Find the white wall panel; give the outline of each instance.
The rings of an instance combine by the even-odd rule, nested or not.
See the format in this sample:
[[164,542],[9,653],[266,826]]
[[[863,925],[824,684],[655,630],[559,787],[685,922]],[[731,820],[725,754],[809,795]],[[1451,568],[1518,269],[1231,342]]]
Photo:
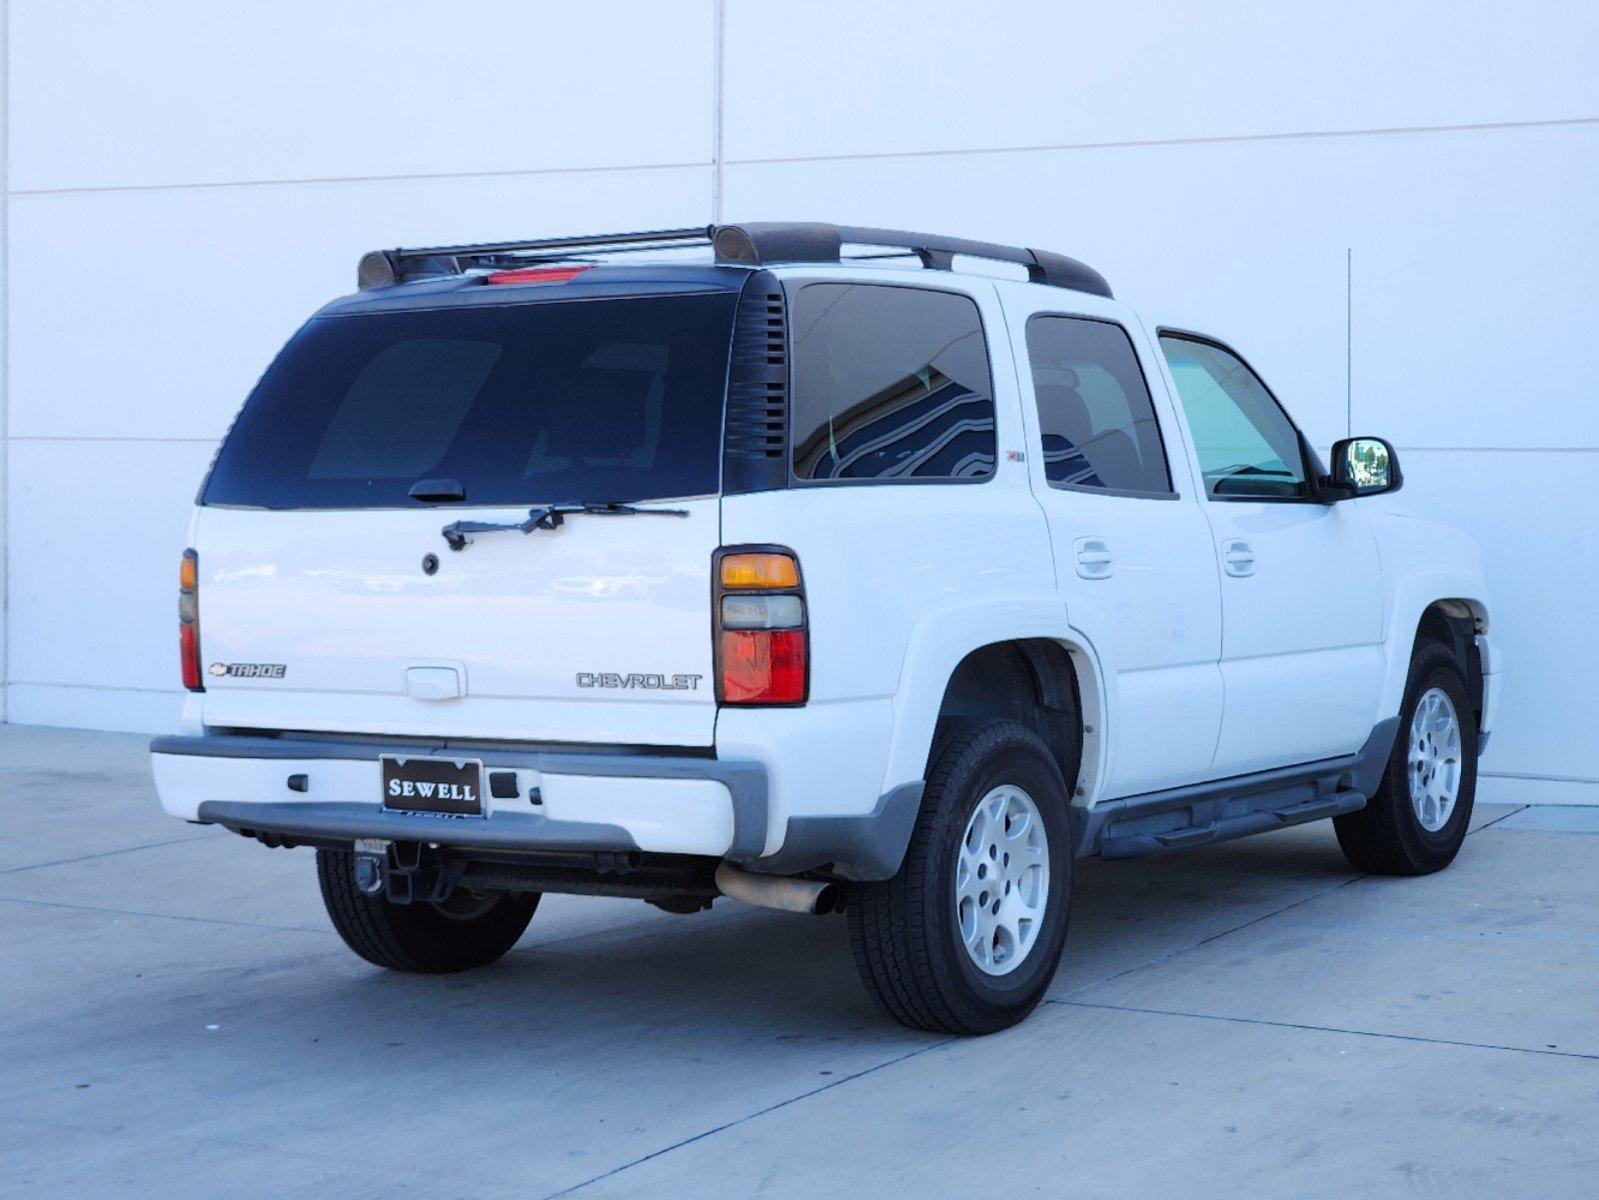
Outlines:
[[1599,378],[1589,365],[1599,311],[1599,125],[1375,139],[1362,155],[1350,156],[1344,194],[1354,254],[1354,432],[1379,431],[1402,447],[1599,447]]
[[177,689],[176,574],[197,483],[209,461],[213,446],[202,443],[64,441],[13,443],[10,449],[11,684],[73,684],[92,689]]
[[[727,213],[736,220],[786,213],[816,219],[937,230],[985,239],[1039,246],[1080,257],[1106,274],[1117,296],[1136,305],[1149,320],[1199,329],[1232,341],[1251,359],[1322,443],[1343,434],[1345,405],[1345,247],[1333,198],[1320,196],[1325,150],[1293,141],[1211,147],[1173,147],[739,166],[727,170]],[[1283,208],[1309,206],[1302,219],[1282,221]]]
[[1135,5],[1069,0],[1049,4],[960,0],[822,0],[797,7],[754,0],[730,0],[727,24],[727,154],[731,160],[1263,135],[1315,131],[1555,120],[1599,116],[1599,15],[1590,0],[1461,0],[1348,0],[1335,4],[1285,4],[1275,0],[1222,4],[1166,0]]
[[7,687],[9,719],[12,723],[157,734],[175,732],[183,694],[179,688],[169,691],[24,684],[14,684]]
[[1533,452],[1410,451],[1401,458],[1407,484],[1398,497],[1417,514],[1459,525],[1474,534],[1483,546],[1493,595],[1493,634],[1504,653],[1504,680],[1496,732],[1480,767],[1484,772],[1590,780],[1587,803],[1599,803],[1599,740],[1593,733],[1592,681],[1599,676],[1599,643],[1584,630],[1594,595],[1599,595],[1599,529],[1593,521],[1594,497],[1599,491],[1599,451]]
[[326,301],[353,290],[358,256],[378,246],[434,244],[605,229],[647,228],[704,221],[709,199],[709,170],[687,169],[504,178],[451,179],[15,196],[13,200],[11,434],[26,437],[219,437],[270,359],[297,326]]
[[853,223],[897,225],[1042,246],[1082,258],[1106,274],[1118,296],[1135,304],[1151,320],[1207,331],[1234,344],[1255,364],[1323,448],[1346,428],[1346,249],[1354,252],[1354,409],[1358,431],[1384,434],[1400,445],[1483,446],[1599,445],[1599,388],[1590,372],[1572,369],[1578,349],[1599,323],[1599,292],[1591,282],[1591,247],[1599,243],[1599,204],[1551,203],[1551,198],[1599,195],[1599,126],[734,166],[727,173],[726,210],[734,220],[785,214]]
[[221,5],[203,0],[131,4],[77,0],[11,0],[11,189],[25,190],[460,173],[709,161],[712,146],[713,12],[711,0],[594,0],[578,5],[485,0],[443,5],[422,0],[255,0]]

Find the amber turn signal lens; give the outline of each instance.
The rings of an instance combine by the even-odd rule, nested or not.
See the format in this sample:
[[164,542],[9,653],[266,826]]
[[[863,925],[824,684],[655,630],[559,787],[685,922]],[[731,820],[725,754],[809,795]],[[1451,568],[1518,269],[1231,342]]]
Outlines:
[[730,589],[772,589],[795,588],[799,583],[798,567],[794,559],[786,555],[771,553],[741,553],[727,555],[721,559],[721,586]]
[[180,590],[193,593],[197,588],[197,556],[193,550],[188,550],[182,555],[180,567]]

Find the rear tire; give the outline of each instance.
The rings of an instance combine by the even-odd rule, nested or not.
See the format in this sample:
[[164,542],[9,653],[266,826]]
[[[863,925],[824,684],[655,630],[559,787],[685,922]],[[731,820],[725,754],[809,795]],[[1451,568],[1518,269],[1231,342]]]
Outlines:
[[1449,649],[1437,641],[1420,641],[1413,657],[1393,749],[1378,790],[1363,809],[1333,819],[1339,843],[1350,864],[1366,873],[1415,876],[1437,872],[1452,862],[1464,841],[1474,802],[1478,751],[1476,717],[1461,664]]
[[420,902],[396,906],[380,895],[368,896],[355,885],[354,854],[345,850],[318,849],[317,872],[325,907],[337,932],[352,951],[369,962],[388,969],[416,973],[452,973],[489,965],[510,950],[525,930],[541,898],[539,893],[495,893],[480,897],[460,888],[443,904]]
[[898,1022],[915,1029],[952,1034],[988,1034],[1019,1023],[1040,1002],[1058,967],[1067,931],[1073,871],[1067,787],[1047,746],[1032,730],[1014,721],[968,722],[949,732],[929,771],[921,811],[899,872],[888,881],[853,885],[848,908],[851,941],[861,979],[881,1007]]

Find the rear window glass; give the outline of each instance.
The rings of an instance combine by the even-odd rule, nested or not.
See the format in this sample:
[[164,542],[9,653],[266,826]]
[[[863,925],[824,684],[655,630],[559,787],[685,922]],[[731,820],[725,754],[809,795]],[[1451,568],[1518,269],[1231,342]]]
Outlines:
[[982,478],[992,474],[995,462],[994,406],[984,336],[977,307],[970,298],[952,293],[886,285],[811,284],[798,291],[792,319],[794,356],[793,471],[799,480],[897,480],[920,481]]
[[457,480],[468,504],[517,505],[559,501],[626,501],[715,494],[719,489],[722,408],[736,293],[718,293],[421,310],[312,319],[286,346],[252,393],[223,445],[204,494],[205,503],[273,508],[413,506],[408,490],[421,480]]

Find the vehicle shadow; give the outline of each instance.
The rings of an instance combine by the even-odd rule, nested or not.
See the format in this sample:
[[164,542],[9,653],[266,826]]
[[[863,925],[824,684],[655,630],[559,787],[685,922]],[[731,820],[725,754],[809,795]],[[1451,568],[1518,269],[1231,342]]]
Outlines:
[[[462,975],[430,977],[361,970],[324,981],[318,1007],[358,1018],[355,1024],[427,1021],[443,1031],[456,1051],[469,1054],[480,1038],[536,1015],[537,1026],[559,1025],[564,1044],[620,1037],[649,1041],[668,1026],[677,1040],[746,1038],[798,1041],[865,1037],[872,1042],[925,1037],[900,1029],[879,1013],[857,979],[844,919],[802,917],[750,908],[723,900],[709,913],[674,918],[641,910],[640,920],[585,930],[570,922],[541,938],[538,915],[520,945],[496,966]],[[1066,957],[1051,994],[1056,997],[1186,949],[1356,878],[1339,853],[1328,830],[1299,830],[1173,855],[1111,863],[1089,860],[1078,864],[1072,931]]]

